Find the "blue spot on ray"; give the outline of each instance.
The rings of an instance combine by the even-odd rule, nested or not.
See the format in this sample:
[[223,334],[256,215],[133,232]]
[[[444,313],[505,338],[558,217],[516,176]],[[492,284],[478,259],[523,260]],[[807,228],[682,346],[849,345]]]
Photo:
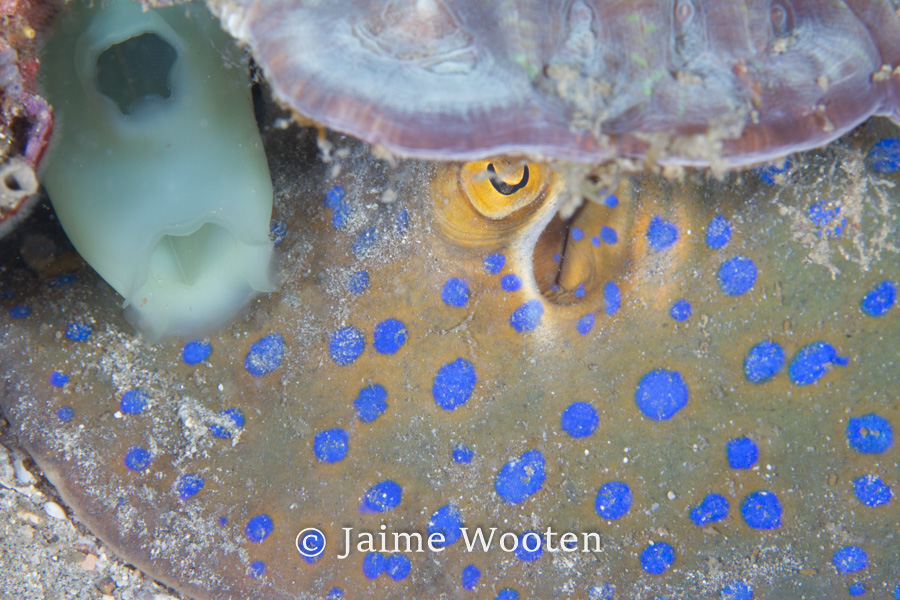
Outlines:
[[48,282],[49,286],[53,288],[60,288],[65,287],[72,283],[76,280],[76,276],[70,273],[58,275],[49,279]]
[[326,192],[325,199],[325,206],[333,210],[336,209],[345,199],[345,192],[343,188],[339,186],[334,186]]
[[265,573],[266,569],[266,565],[264,561],[258,560],[254,560],[251,564],[249,568],[249,573],[251,577],[255,579],[259,579]]
[[506,262],[506,256],[500,253],[494,253],[486,257],[483,264],[486,271],[490,274],[499,274],[502,270]]
[[758,460],[759,452],[757,445],[752,439],[745,437],[732,439],[726,443],[726,452],[729,465],[732,469],[748,469],[754,465]]
[[245,368],[251,375],[258,376],[270,374],[280,366],[284,355],[284,340],[280,334],[271,334],[264,337],[252,344],[245,358]]
[[458,278],[450,278],[445,283],[442,289],[441,296],[443,302],[449,306],[456,307],[464,307],[468,302],[470,294],[468,286],[465,280]]
[[766,165],[757,168],[756,172],[761,180],[770,185],[774,185],[776,182],[776,175],[787,171],[792,166],[792,161],[789,156],[781,161],[772,162]]
[[609,245],[615,245],[618,240],[618,236],[616,230],[608,226],[602,226],[600,231],[599,238],[601,241]]
[[519,290],[522,286],[522,281],[517,275],[513,274],[506,274],[501,279],[501,287],[504,291],[509,292],[514,292]]
[[212,351],[211,342],[204,340],[195,340],[184,345],[182,352],[182,359],[185,364],[194,365],[202,362],[208,359]]
[[570,236],[575,243],[582,240],[584,236],[583,231],[578,227],[573,227],[570,231]]
[[650,372],[643,376],[636,389],[635,400],[638,407],[645,416],[654,420],[661,421],[670,419],[687,404],[689,396],[688,388],[679,372],[659,369]]
[[691,304],[686,299],[679,299],[671,306],[670,311],[671,318],[679,322],[683,322],[691,316],[692,312]]
[[891,281],[884,281],[878,285],[863,297],[861,304],[861,310],[867,315],[871,317],[880,317],[885,315],[891,310],[895,303],[897,295],[897,284]]
[[363,560],[362,569],[363,575],[370,580],[375,580],[385,571],[387,559],[384,555],[378,552],[371,552],[366,555]]
[[675,561],[675,552],[673,547],[669,544],[665,542],[651,543],[642,553],[640,557],[641,565],[645,572],[655,575],[661,574],[667,571]]
[[69,339],[76,342],[84,342],[89,338],[92,332],[90,325],[82,322],[75,322],[68,325],[65,331],[65,336]]
[[604,484],[599,488],[595,499],[595,510],[600,517],[607,520],[615,520],[621,518],[630,510],[633,500],[630,488],[626,483],[619,481],[612,481]]
[[706,496],[699,505],[690,511],[690,518],[693,523],[698,526],[705,526],[709,524],[723,520],[728,516],[730,506],[728,501],[723,495],[711,493]]
[[347,282],[347,286],[349,291],[357,295],[360,295],[366,291],[369,285],[369,273],[365,270],[358,270],[350,275]]
[[516,557],[520,560],[527,562],[532,562],[537,560],[543,555],[542,540],[541,536],[536,531],[528,531],[522,533],[519,537],[517,546],[514,552]]
[[799,386],[809,385],[815,383],[831,369],[832,365],[843,366],[848,364],[847,358],[839,356],[834,347],[824,342],[815,342],[804,347],[799,351],[790,364],[788,372],[790,378],[793,383]]
[[781,527],[782,507],[777,495],[770,491],[763,490],[749,494],[742,503],[741,512],[746,524],[753,528],[766,530],[775,529]]
[[358,235],[352,249],[353,253],[358,257],[364,256],[375,244],[378,240],[378,232],[374,227],[370,227]]
[[332,429],[320,432],[315,435],[313,447],[314,453],[318,460],[328,463],[338,462],[344,459],[348,451],[348,434],[344,429],[338,428]]
[[753,592],[751,587],[746,583],[739,581],[732,581],[727,583],[723,588],[720,597],[724,600],[753,600]]
[[517,591],[512,588],[504,588],[496,595],[494,600],[519,600],[519,595]]
[[368,387],[362,388],[353,403],[360,421],[364,423],[369,423],[373,421],[383,414],[387,408],[387,401],[388,395],[386,390],[381,384],[375,384]]
[[678,229],[672,222],[665,220],[658,216],[654,216],[650,222],[646,234],[650,248],[656,252],[661,252],[667,250],[673,246],[679,237]]
[[853,484],[854,494],[861,503],[869,507],[878,507],[888,504],[891,500],[893,495],[891,487],[883,482],[879,477],[870,475],[864,475],[853,480]]
[[429,536],[438,533],[443,536],[443,543],[434,537],[433,547],[442,548],[453,544],[461,538],[462,517],[458,508],[451,504],[447,504],[436,510],[429,520],[427,532]]
[[69,377],[64,373],[60,371],[54,371],[50,376],[50,384],[55,387],[59,388],[63,388],[69,381]]
[[146,408],[148,400],[147,396],[140,390],[134,389],[126,392],[122,397],[120,401],[120,411],[125,414],[136,415],[141,413]]
[[432,394],[435,401],[442,409],[451,411],[466,403],[473,393],[477,380],[474,365],[470,362],[462,358],[458,358],[453,362],[443,365],[438,371],[433,381]]
[[8,312],[10,318],[15,319],[20,319],[26,317],[30,315],[30,310],[27,306],[23,305],[17,305],[10,308]]
[[864,595],[867,590],[865,583],[857,582],[848,586],[848,594],[855,597]]
[[588,600],[613,600],[615,595],[615,586],[607,583],[599,583],[601,584],[595,585],[588,589]]
[[397,213],[395,221],[395,227],[397,232],[402,235],[406,234],[410,225],[409,212],[404,208]]
[[57,412],[57,417],[61,422],[66,423],[70,421],[74,418],[74,411],[71,407],[67,406],[62,406]]
[[232,429],[236,428],[239,429],[245,425],[245,418],[242,412],[238,409],[228,409],[221,412],[220,415],[229,419],[231,423],[231,427],[227,427],[217,424],[210,425],[209,429],[212,435],[221,439],[228,439],[232,437]]
[[325,206],[333,211],[332,218],[332,225],[338,229],[343,229],[349,222],[351,211],[350,205],[346,200],[344,189],[339,186],[334,186],[325,195]]
[[607,314],[611,316],[617,313],[621,306],[621,293],[619,287],[613,282],[608,282],[604,288],[604,309]]
[[830,206],[828,203],[818,202],[809,207],[808,214],[809,220],[819,229],[815,234],[831,238],[839,238],[843,232],[847,222],[846,218],[838,220],[841,210],[841,206]]
[[860,417],[853,417],[849,419],[846,431],[848,442],[851,448],[859,453],[870,454],[880,454],[885,452],[892,444],[893,439],[892,428],[889,421],[878,414],[871,413]]
[[477,586],[481,577],[481,572],[474,564],[469,564],[462,570],[460,583],[463,588],[470,591],[475,589]]
[[177,494],[181,500],[188,500],[197,494],[204,487],[205,483],[204,478],[198,474],[188,473],[183,475],[177,480],[176,487]]
[[537,299],[533,299],[526,302],[516,309],[510,317],[509,322],[515,331],[520,333],[534,330],[540,324],[544,310],[543,303]]
[[394,509],[400,504],[402,497],[402,489],[400,485],[391,480],[385,480],[372,486],[366,493],[364,499],[364,507],[370,511],[380,513],[387,512]]
[[303,559],[309,564],[314,564],[322,558],[322,554],[315,554],[316,550],[320,552],[325,549],[326,541],[324,534],[316,530],[312,530],[303,534],[299,541],[299,546],[308,550],[307,554],[311,554],[311,556],[303,555]]
[[716,215],[709,223],[707,227],[706,240],[707,246],[712,249],[721,249],[730,241],[732,234],[732,230],[731,225],[727,218],[721,215]]
[[596,429],[599,423],[599,416],[596,410],[589,404],[585,402],[575,402],[568,406],[563,412],[561,416],[561,426],[563,430],[573,438],[582,438],[591,435]]
[[276,247],[282,243],[287,233],[287,224],[282,220],[274,220],[270,225],[270,238],[272,241],[272,245]]
[[848,546],[838,549],[832,556],[832,563],[839,573],[854,573],[865,569],[868,565],[868,556],[864,549],[858,546]]
[[266,514],[260,514],[249,519],[245,529],[245,535],[248,540],[253,543],[259,543],[266,539],[272,532],[274,528],[273,520]]
[[593,328],[595,324],[596,318],[596,313],[588,313],[580,318],[576,324],[576,328],[577,332],[583,336],[586,336]]
[[408,332],[404,323],[396,319],[388,319],[376,325],[373,335],[373,347],[379,354],[394,355],[405,343],[408,336]]
[[404,554],[392,554],[388,556],[385,565],[385,571],[390,578],[395,581],[400,581],[406,578],[411,571],[411,562]]
[[767,340],[757,344],[751,348],[744,360],[743,369],[746,378],[753,383],[761,383],[772,378],[783,368],[785,360],[785,353],[781,346],[774,342]]
[[732,296],[737,296],[742,295],[749,291],[754,285],[757,279],[758,273],[755,263],[749,258],[745,256],[736,256],[725,261],[720,267],[717,273],[717,277],[721,291],[727,295]]
[[511,504],[518,504],[529,498],[540,490],[545,480],[545,460],[542,453],[538,450],[531,450],[524,453],[519,457],[511,460],[504,465],[496,477],[495,482],[495,490],[502,499]]
[[900,171],[900,139],[894,138],[888,138],[878,141],[872,148],[866,158],[866,162],[869,168],[877,174],[886,175]]
[[365,345],[365,341],[363,333],[357,328],[348,326],[332,333],[329,339],[329,349],[332,360],[339,365],[348,365],[354,362],[363,352]]
[[455,463],[462,464],[470,464],[475,454],[472,449],[464,445],[458,445],[453,449],[452,456]]
[[146,449],[139,446],[132,446],[127,452],[124,458],[124,465],[130,470],[138,472],[148,468],[152,461],[152,454]]

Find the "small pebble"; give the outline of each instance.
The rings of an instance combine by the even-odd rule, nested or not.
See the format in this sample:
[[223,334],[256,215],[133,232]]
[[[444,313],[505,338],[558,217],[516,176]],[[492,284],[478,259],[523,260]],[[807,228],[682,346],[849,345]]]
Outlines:
[[44,519],[37,515],[28,511],[24,511],[19,513],[20,518],[21,518],[26,522],[37,527],[41,527],[44,523]]
[[103,594],[111,594],[113,590],[115,590],[117,586],[111,577],[105,576],[96,582],[95,585]]
[[93,554],[87,554],[79,566],[84,570],[91,571],[95,570],[97,563],[98,557]]
[[63,508],[58,504],[54,502],[50,501],[45,503],[43,507],[46,514],[53,518],[62,520],[66,518],[66,514]]

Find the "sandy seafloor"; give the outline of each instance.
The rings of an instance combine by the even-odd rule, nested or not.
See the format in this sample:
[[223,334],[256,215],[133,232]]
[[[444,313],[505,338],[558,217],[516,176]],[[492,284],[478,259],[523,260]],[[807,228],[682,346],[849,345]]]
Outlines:
[[4,420],[0,433],[0,549],[0,599],[7,600],[183,600],[180,595],[161,586],[136,569],[120,561],[76,519],[69,514],[53,488],[43,477],[39,469],[9,436],[7,424]]
[[0,600],[182,600],[182,596],[161,586],[136,569],[118,560],[107,548],[64,508],[64,504],[27,454],[19,448],[9,434],[7,422],[0,417]]

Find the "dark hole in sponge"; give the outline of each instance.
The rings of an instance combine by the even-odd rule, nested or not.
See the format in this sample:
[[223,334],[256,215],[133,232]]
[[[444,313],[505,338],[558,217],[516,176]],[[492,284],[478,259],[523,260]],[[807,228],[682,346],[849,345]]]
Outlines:
[[111,46],[101,53],[97,60],[97,84],[100,92],[115,102],[122,114],[129,115],[133,113],[142,100],[154,97],[167,100],[171,95],[169,84],[169,74],[177,56],[176,50],[161,37],[153,33],[144,33]]

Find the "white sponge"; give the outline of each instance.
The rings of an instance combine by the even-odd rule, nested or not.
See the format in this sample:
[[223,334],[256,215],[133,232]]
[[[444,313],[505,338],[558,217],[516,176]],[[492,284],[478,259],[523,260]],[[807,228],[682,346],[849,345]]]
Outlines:
[[227,320],[257,292],[274,290],[271,268],[272,248],[268,235],[272,204],[271,178],[253,112],[246,59],[201,3],[145,11],[132,0],[81,1],[70,3],[42,56],[46,95],[54,110],[56,135],[40,176],[63,227],[81,256],[124,298],[128,319],[150,338],[170,334],[195,334]]

